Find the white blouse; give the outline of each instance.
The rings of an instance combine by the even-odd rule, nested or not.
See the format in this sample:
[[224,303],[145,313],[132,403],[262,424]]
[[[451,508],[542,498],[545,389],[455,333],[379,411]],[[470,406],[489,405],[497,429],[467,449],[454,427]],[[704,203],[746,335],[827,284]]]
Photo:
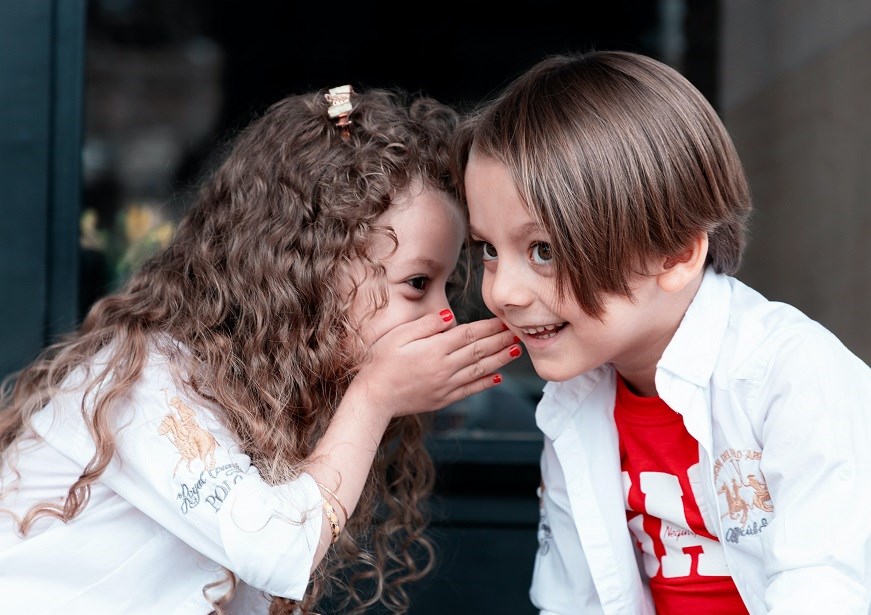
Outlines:
[[85,394],[83,372],[75,373],[61,393],[33,417],[32,428],[8,450],[0,476],[0,611],[9,614],[205,614],[213,610],[210,600],[228,591],[226,568],[233,571],[244,581],[233,602],[238,613],[265,612],[268,604],[261,592],[299,600],[304,594],[321,531],[323,498],[313,478],[304,473],[291,483],[270,487],[204,402],[192,402],[182,394],[164,357],[152,356],[139,382],[110,419],[116,438],[116,455],[99,480],[91,485],[91,495],[81,513],[68,523],[46,516],[39,517],[24,537],[18,533],[14,522],[38,502],[61,503],[95,453],[95,444],[83,420],[82,409],[90,413],[95,392]]

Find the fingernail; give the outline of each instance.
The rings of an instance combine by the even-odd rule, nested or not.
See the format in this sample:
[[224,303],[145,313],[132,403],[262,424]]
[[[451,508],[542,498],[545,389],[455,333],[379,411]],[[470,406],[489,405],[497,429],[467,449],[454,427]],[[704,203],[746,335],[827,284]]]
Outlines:
[[492,379],[494,384],[498,384],[502,382],[502,378],[500,374],[495,374]]
[[445,322],[449,322],[453,319],[453,315],[451,311],[452,310],[446,309],[444,310],[443,310],[439,313],[442,318]]
[[520,342],[520,338],[519,337],[515,335],[513,339],[513,340],[515,343],[519,343]]
[[521,354],[521,349],[517,346],[512,346],[509,350],[509,355],[512,357],[519,357]]

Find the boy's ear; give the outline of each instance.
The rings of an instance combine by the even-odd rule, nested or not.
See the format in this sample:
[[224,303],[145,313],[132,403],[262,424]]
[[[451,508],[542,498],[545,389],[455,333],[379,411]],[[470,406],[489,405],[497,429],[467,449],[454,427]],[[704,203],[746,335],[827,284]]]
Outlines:
[[704,267],[708,250],[708,237],[707,232],[702,231],[682,250],[678,253],[663,259],[660,272],[657,276],[657,283],[663,291],[671,293],[682,290],[688,283],[697,277]]

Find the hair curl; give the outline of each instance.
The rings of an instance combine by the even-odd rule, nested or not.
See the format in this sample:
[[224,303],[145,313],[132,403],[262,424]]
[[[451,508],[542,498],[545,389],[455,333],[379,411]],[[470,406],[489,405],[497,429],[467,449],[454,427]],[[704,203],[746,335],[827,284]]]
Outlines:
[[[338,282],[349,278],[354,261],[360,259],[384,273],[367,251],[375,233],[393,234],[376,222],[396,198],[420,183],[458,196],[450,174],[447,141],[459,118],[454,110],[427,97],[390,89],[374,89],[354,96],[349,140],[343,140],[336,124],[328,119],[324,90],[291,96],[279,101],[237,135],[222,163],[207,177],[169,246],[153,257],[118,290],[95,303],[78,329],[46,349],[34,363],[6,380],[0,400],[0,451],[5,452],[26,427],[30,417],[54,396],[67,376],[112,342],[112,369],[92,374],[91,390],[99,390],[89,425],[97,451],[61,505],[42,503],[19,521],[24,534],[42,514],[68,522],[86,506],[92,484],[99,479],[114,455],[115,445],[107,417],[135,383],[146,362],[150,345],[168,339],[185,344],[198,365],[186,381],[191,391],[217,403],[220,417],[266,480],[277,484],[297,475],[332,418],[333,413],[362,359],[348,352],[348,338],[357,335],[347,313],[353,298]],[[388,430],[358,506],[339,541],[314,574],[307,597],[300,603],[273,597],[270,614],[308,612],[326,595],[345,612],[360,612],[379,602],[396,614],[408,609],[407,583],[425,575],[432,566],[433,547],[423,533],[428,518],[424,502],[433,484],[433,466],[423,442],[425,427],[420,416],[396,419]],[[229,596],[214,601],[219,613]]]

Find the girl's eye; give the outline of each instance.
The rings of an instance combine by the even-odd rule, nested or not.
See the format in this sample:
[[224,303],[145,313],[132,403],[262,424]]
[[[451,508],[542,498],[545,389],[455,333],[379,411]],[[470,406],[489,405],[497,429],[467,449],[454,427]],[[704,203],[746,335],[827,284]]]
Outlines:
[[408,284],[417,290],[422,292],[426,290],[430,282],[430,278],[426,276],[417,276],[407,280]]
[[531,253],[532,259],[536,264],[543,265],[548,264],[552,261],[553,255],[552,257],[551,247],[548,243],[542,242],[538,242],[533,244]]
[[498,254],[494,246],[487,242],[480,242],[481,254],[483,260],[488,261],[494,260],[498,258]]

